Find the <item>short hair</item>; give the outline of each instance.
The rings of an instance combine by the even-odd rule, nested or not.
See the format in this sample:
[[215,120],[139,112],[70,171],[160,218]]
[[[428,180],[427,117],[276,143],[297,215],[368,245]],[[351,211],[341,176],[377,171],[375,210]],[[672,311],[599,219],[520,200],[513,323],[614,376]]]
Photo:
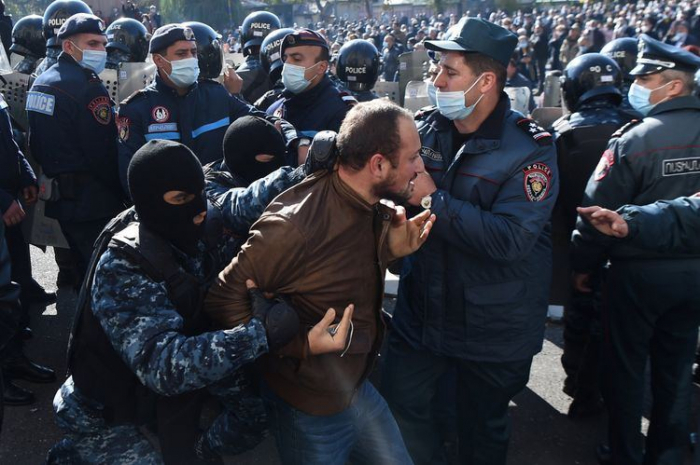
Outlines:
[[683,91],[682,95],[689,95],[693,94],[696,85],[695,82],[695,73],[689,72],[667,69],[660,73],[664,82],[667,83],[673,80],[680,80],[683,86]]
[[340,164],[351,169],[358,171],[362,169],[373,155],[379,153],[388,158],[392,166],[398,166],[396,153],[402,144],[399,129],[399,123],[402,117],[412,121],[414,116],[408,111],[385,99],[377,99],[372,101],[357,104],[347,114],[340,128],[337,140],[338,155]]
[[463,52],[462,54],[465,63],[475,75],[479,76],[486,72],[492,72],[496,75],[496,79],[499,92],[503,91],[507,76],[506,66],[492,58],[484,54],[471,52]]
[[318,47],[320,48],[320,52],[318,56],[316,58],[315,63],[318,63],[322,61],[328,61],[330,60],[330,56],[329,49],[324,47]]

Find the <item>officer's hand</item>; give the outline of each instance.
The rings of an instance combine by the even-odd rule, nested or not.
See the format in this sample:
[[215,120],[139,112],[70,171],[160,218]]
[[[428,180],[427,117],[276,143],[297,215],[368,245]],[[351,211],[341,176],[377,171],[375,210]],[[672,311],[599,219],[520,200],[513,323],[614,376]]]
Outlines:
[[23,197],[26,205],[28,206],[33,204],[37,201],[38,197],[38,190],[36,186],[32,185],[24,188],[22,192],[23,192]]
[[419,206],[421,205],[421,199],[426,196],[433,194],[437,189],[433,179],[426,171],[421,171],[413,181],[414,187],[412,195],[408,202],[410,205]]
[[590,287],[589,282],[590,274],[586,273],[573,273],[573,286],[575,290],[581,293],[590,293],[593,291]]
[[273,351],[287,345],[295,336],[299,330],[299,321],[297,313],[287,303],[280,299],[272,299],[263,294],[252,280],[247,280],[246,283],[251,300],[253,318],[258,319],[265,327],[269,351]]
[[599,231],[604,234],[618,238],[625,238],[629,233],[628,225],[621,215],[616,212],[596,206],[582,207],[577,208],[578,213],[585,218]]
[[25,217],[25,213],[21,205],[17,201],[13,201],[11,205],[3,215],[3,220],[6,226],[13,226],[20,223]]
[[433,225],[437,217],[428,210],[424,211],[410,219],[406,219],[406,211],[402,206],[397,206],[395,215],[392,221],[388,235],[388,244],[389,250],[394,258],[398,258],[403,257],[412,253],[419,249],[427,239]]
[[224,85],[228,92],[235,95],[240,93],[242,89],[243,85],[243,81],[237,74],[235,70],[228,65],[224,71]]
[[309,351],[313,355],[317,355],[326,353],[339,352],[345,349],[352,316],[355,306],[351,304],[346,307],[342,318],[339,324],[335,325],[332,324],[336,317],[336,311],[332,308],[328,309],[323,319],[310,330],[308,334]]

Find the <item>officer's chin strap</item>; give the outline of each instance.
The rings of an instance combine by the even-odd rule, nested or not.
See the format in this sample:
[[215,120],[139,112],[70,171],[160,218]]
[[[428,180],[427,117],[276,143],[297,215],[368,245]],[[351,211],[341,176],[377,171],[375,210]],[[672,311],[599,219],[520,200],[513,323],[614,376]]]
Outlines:
[[346,354],[350,347],[352,340],[354,332],[354,326],[352,320],[350,320],[350,332],[346,347],[345,348],[343,352],[341,353],[340,357],[342,357]]

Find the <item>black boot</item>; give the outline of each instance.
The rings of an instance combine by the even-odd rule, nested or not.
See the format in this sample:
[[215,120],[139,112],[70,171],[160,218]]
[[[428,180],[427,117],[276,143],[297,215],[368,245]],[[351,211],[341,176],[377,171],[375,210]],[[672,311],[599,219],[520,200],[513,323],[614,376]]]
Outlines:
[[3,371],[6,380],[14,379],[18,379],[36,383],[53,383],[56,379],[55,372],[50,368],[38,364],[31,361],[24,354],[21,353],[7,357],[3,362]]
[[3,399],[4,405],[11,406],[17,406],[30,405],[35,401],[35,397],[32,392],[17,385],[8,379],[4,380]]

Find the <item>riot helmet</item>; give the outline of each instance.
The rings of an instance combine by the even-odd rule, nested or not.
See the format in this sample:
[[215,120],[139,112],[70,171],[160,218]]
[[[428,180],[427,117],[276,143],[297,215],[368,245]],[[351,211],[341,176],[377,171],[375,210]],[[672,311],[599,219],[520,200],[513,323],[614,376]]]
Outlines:
[[112,23],[106,30],[107,40],[106,50],[108,55],[107,62],[107,67],[111,69],[117,69],[120,63],[125,62],[145,62],[148,52],[148,48],[150,36],[146,28],[142,23],[130,18],[120,18]]
[[568,64],[560,78],[560,82],[562,93],[562,99],[566,107],[572,112],[576,111],[581,104],[595,97],[607,96],[616,104],[621,103],[622,97],[620,89],[622,85],[622,73],[616,62],[610,58],[599,53],[588,53],[575,58]]
[[241,28],[241,42],[243,46],[243,54],[246,56],[259,52],[253,47],[260,47],[264,38],[272,32],[280,28],[281,24],[279,18],[272,13],[265,11],[258,11],[250,14],[244,19]]
[[188,27],[194,32],[197,48],[197,55],[200,72],[200,78],[216,79],[220,76],[223,66],[222,36],[209,26],[204,23],[193,21],[183,23],[183,25]]
[[337,75],[340,80],[347,84],[350,90],[357,91],[371,90],[374,86],[378,78],[379,72],[379,53],[376,47],[368,41],[361,39],[354,39],[342,46],[338,54]]
[[634,81],[634,77],[629,75],[629,73],[636,65],[638,50],[638,41],[633,38],[627,37],[625,38],[619,38],[610,42],[603,47],[600,53],[614,60],[618,65],[623,73],[623,80],[630,82]]
[[281,57],[280,46],[284,38],[295,30],[291,28],[283,28],[275,31],[266,36],[260,47],[260,61],[263,68],[270,78],[270,82],[274,83],[280,79],[283,64]]
[[19,55],[36,57],[37,58],[44,57],[46,53],[46,43],[43,37],[42,32],[43,18],[38,15],[29,15],[17,21],[12,30],[12,44],[10,47],[10,51]]
[[44,13],[42,26],[44,39],[46,40],[46,46],[50,48],[60,48],[60,43],[56,37],[59,29],[67,19],[76,14],[81,13],[94,14],[87,4],[79,0],[56,0],[47,7]]

